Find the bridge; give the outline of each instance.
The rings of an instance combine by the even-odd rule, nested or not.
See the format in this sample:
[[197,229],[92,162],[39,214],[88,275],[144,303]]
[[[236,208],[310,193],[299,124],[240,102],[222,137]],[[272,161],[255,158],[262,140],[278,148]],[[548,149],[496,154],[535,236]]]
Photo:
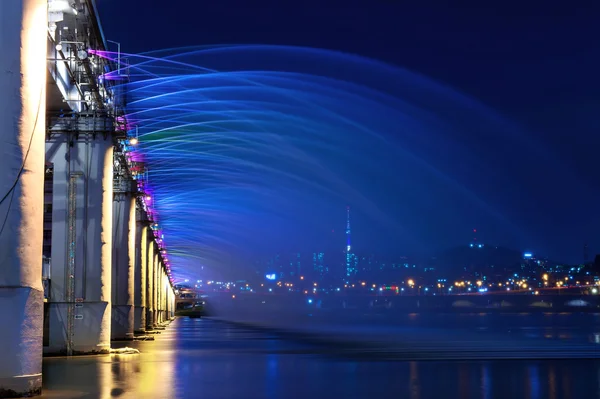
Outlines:
[[[0,335],[2,358],[0,362],[0,397],[34,396],[42,392],[42,356],[63,355],[103,354],[111,352],[111,342],[147,338],[174,318],[176,294],[167,249],[149,196],[146,165],[132,154],[137,141],[135,123],[128,120],[126,96],[121,84],[129,80],[119,44],[105,39],[94,0],[1,0],[0,5],[0,137],[2,156],[0,163]],[[584,300],[576,296],[465,295],[436,297],[406,296],[384,297],[342,295],[323,300],[302,294],[279,297],[272,295],[236,296],[228,293],[207,303],[231,318],[296,323],[300,320],[330,321],[334,314],[352,321],[357,309],[368,316],[363,319],[370,323],[384,311],[396,315],[411,309],[467,309],[475,311],[494,309],[598,309],[598,296]],[[206,337],[217,336],[225,342],[223,324],[180,318],[173,326],[180,335],[170,332],[157,356],[174,371],[174,340],[188,341],[189,353],[197,352],[196,341],[204,338],[206,347],[216,343]],[[148,389],[167,390],[176,371],[163,372],[153,365],[152,372],[130,376]],[[569,357],[576,347],[581,358],[597,356],[596,345],[563,346],[561,356]],[[208,369],[211,386],[222,371],[209,367],[187,379],[195,385]],[[97,56],[97,52],[117,49],[117,62]],[[256,384],[256,363],[252,359],[245,374]],[[469,345],[452,348],[452,356],[464,357]],[[551,357],[552,342],[534,349]],[[338,332],[320,343],[329,346],[338,340]],[[242,384],[218,384],[217,389],[240,387],[249,392]],[[289,379],[298,382],[297,366],[292,366]],[[415,344],[405,340],[398,353]],[[436,352],[449,339],[443,334]],[[519,340],[510,349],[515,352],[521,349]],[[155,364],[152,353],[143,360]],[[154,342],[140,342],[146,350]],[[385,347],[377,347],[377,353],[389,352]],[[103,396],[118,396],[120,391],[110,392]],[[255,334],[246,333],[256,345]],[[486,344],[489,348],[498,341],[489,340]],[[273,381],[281,379],[273,372]],[[66,371],[63,378],[73,378]]]
[[[136,334],[145,334],[173,318],[175,294],[165,245],[158,229],[155,215],[146,203],[144,165],[131,157],[130,151],[137,139],[125,113],[125,96],[118,86],[129,78],[121,71],[121,63],[95,57],[92,50],[108,50],[110,42],[104,36],[93,0],[10,0],[0,2],[1,45],[3,54],[0,60],[0,134],[2,145],[2,158],[0,170],[0,301],[2,357],[0,364],[0,396],[40,394],[42,384],[42,355],[108,353],[113,340],[133,340]],[[103,79],[104,74],[116,71],[117,80]]]

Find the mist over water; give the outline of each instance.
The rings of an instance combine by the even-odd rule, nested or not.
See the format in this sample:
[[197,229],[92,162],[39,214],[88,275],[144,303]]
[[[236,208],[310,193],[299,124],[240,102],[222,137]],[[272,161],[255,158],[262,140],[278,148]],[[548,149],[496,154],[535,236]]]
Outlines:
[[[466,242],[469,227],[483,225],[497,243],[513,245],[535,241],[520,218],[531,204],[524,198],[521,208],[507,207],[505,199],[529,185],[527,177],[539,172],[545,153],[518,127],[475,100],[418,74],[370,59],[326,50],[279,46],[235,45],[172,49],[126,56],[130,81],[126,86],[129,96],[127,107],[129,123],[139,127],[139,155],[150,165],[149,178],[160,223],[171,256],[173,271],[178,279],[204,277],[199,275],[227,270],[242,275],[254,257],[286,251],[310,251],[343,248],[344,206],[352,205],[354,249],[391,255],[434,250]],[[506,158],[519,159],[519,172],[505,168]],[[116,78],[113,71],[104,78]]]

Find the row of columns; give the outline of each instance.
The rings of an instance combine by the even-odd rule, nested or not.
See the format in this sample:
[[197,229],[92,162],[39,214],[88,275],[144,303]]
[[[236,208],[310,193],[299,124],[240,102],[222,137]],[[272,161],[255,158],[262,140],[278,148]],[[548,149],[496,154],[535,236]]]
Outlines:
[[50,354],[104,353],[110,349],[110,341],[133,339],[134,333],[149,330],[173,317],[175,297],[167,275],[165,264],[145,210],[138,206],[136,181],[123,176],[114,180],[113,137],[94,132],[80,133],[75,137],[72,133],[52,135],[46,146],[46,159],[54,165],[52,212],[52,264],[48,310],[48,341],[43,352]]

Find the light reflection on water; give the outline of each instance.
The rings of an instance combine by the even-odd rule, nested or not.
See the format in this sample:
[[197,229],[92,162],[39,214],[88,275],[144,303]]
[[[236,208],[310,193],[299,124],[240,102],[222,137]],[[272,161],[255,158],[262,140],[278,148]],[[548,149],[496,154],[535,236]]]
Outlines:
[[129,345],[138,347],[142,353],[138,355],[46,359],[44,365],[44,397],[59,398],[265,398],[303,397],[308,398],[368,398],[382,396],[417,399],[434,397],[447,398],[531,398],[600,398],[600,361],[585,360],[539,361],[398,362],[365,361],[327,357],[304,345],[264,338],[261,334],[235,329],[205,320],[179,319],[152,342],[136,342]]
[[491,399],[492,395],[492,388],[490,374],[490,369],[489,364],[481,364],[481,385],[482,399]]

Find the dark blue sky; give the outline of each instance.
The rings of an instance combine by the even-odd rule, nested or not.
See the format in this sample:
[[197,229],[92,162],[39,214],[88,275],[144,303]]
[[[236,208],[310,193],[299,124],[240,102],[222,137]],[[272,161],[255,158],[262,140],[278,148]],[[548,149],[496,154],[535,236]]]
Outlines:
[[[504,197],[510,208],[519,208],[519,223],[538,236],[536,242],[516,244],[546,253],[555,258],[581,261],[584,241],[589,243],[591,253],[600,252],[600,158],[600,99],[600,4],[595,2],[573,4],[561,2],[498,2],[492,6],[485,2],[475,7],[455,7],[435,5],[431,2],[404,2],[392,0],[350,1],[308,0],[300,2],[273,0],[194,2],[172,2],[140,0],[100,0],[98,4],[106,37],[121,42],[125,52],[138,52],[191,45],[243,43],[285,44],[340,50],[386,61],[433,78],[480,100],[522,126],[550,159],[554,158],[564,174],[560,177],[536,175],[527,177],[531,182],[528,188]],[[470,239],[471,223],[456,227],[455,239],[430,243],[433,250]],[[507,156],[502,168],[518,175],[521,161]],[[491,236],[487,240],[502,242],[502,237]],[[577,182],[567,185],[560,183],[569,179]],[[475,226],[485,233],[486,226]],[[526,197],[528,205],[520,206]]]

